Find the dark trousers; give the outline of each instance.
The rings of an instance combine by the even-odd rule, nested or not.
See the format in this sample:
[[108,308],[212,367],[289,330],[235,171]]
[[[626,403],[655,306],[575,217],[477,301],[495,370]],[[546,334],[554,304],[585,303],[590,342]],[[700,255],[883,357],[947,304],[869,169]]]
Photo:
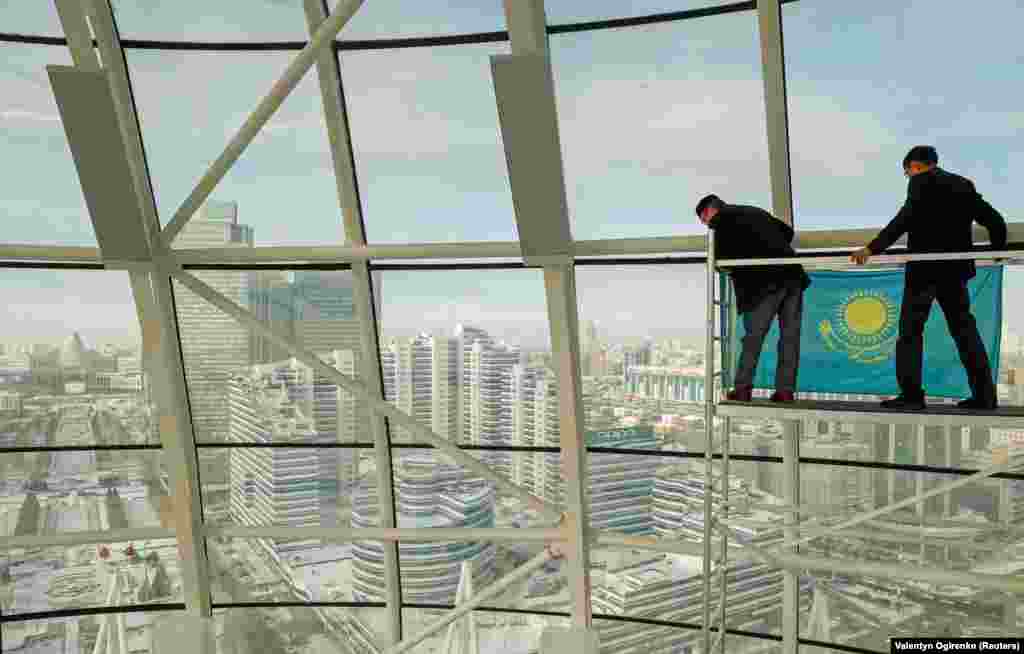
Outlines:
[[906,282],[899,323],[899,335],[896,346],[896,360],[897,380],[903,396],[912,399],[923,399],[926,393],[922,386],[923,336],[925,325],[931,310],[933,301],[937,300],[945,316],[949,331],[957,347],[960,359],[965,369],[973,397],[985,403],[994,403],[997,399],[996,387],[993,382],[989,359],[970,309],[970,302],[966,282],[954,279],[948,281]]
[[799,284],[788,284],[769,293],[751,310],[743,314],[745,332],[734,384],[737,388],[751,387],[765,338],[776,316],[780,325],[780,339],[778,345],[778,360],[775,378],[775,391],[780,392],[795,392],[800,351],[803,290]]

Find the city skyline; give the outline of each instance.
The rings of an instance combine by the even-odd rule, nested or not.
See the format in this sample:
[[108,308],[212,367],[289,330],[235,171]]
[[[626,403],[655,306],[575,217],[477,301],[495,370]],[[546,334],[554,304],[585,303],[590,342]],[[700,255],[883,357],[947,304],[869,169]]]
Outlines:
[[[490,598],[413,648],[425,654],[538,654],[546,629],[584,623],[599,635],[602,654],[708,654],[717,634],[729,654],[819,653],[834,648],[885,653],[896,636],[1019,636],[1024,615],[1024,436],[1024,259],[1006,262],[990,332],[1002,324],[995,413],[980,416],[933,397],[922,415],[879,413],[877,395],[835,393],[838,370],[805,347],[801,364],[822,378],[788,408],[769,404],[759,384],[753,404],[718,403],[732,370],[720,371],[710,328],[707,266],[669,260],[699,251],[650,252],[631,264],[639,239],[704,235],[692,207],[706,193],[784,213],[798,231],[826,231],[854,248],[846,230],[880,230],[907,200],[901,159],[913,144],[933,144],[942,167],[970,178],[1016,233],[1024,224],[1024,202],[1015,180],[1024,163],[1019,0],[987,0],[967,8],[924,0],[786,0],[740,4],[734,0],[570,0],[425,3],[355,0],[353,16],[211,188],[211,167],[263,98],[265,110],[310,35],[309,14],[349,7],[340,0],[227,0],[202,6],[146,0],[73,3],[0,1],[0,147],[11,162],[0,188],[0,217],[12,264],[0,276],[0,624],[3,654],[166,654],[171,633],[210,636],[213,654],[382,654],[486,590]],[[171,249],[245,249],[234,266],[170,256],[184,267],[104,271],[93,224],[118,229],[123,210],[88,215],[76,164],[86,160],[71,124],[82,93],[56,101],[47,66],[87,66],[89,50],[73,37],[83,21],[112,80],[126,140],[142,204],[152,202],[158,226],[167,226],[189,196],[197,203]],[[561,169],[570,238],[599,241],[609,261],[576,261],[568,272],[422,244],[512,242],[548,218],[542,208],[522,215],[525,188],[510,185],[509,103],[496,101],[493,55],[518,54],[535,4],[544,8],[552,89],[532,99],[554,104]],[[154,349],[180,351],[180,363],[143,353],[139,325],[165,316],[138,314],[132,289],[169,275],[175,329]],[[191,290],[190,274],[311,355],[296,357],[256,326],[222,311]],[[351,238],[420,257],[370,260],[366,271],[324,257]],[[358,540],[374,527],[398,527],[400,540]],[[333,371],[369,385],[353,395]],[[804,334],[815,338],[818,318],[806,312]],[[122,51],[109,51],[110,17]],[[564,24],[635,17],[619,24]]]

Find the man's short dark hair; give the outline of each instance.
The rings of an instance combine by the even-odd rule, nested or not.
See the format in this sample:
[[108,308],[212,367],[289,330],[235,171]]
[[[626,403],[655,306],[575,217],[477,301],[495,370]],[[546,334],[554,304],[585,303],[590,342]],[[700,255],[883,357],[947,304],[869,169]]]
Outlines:
[[705,208],[712,207],[720,208],[725,204],[717,195],[709,194],[701,199],[696,206],[696,215],[699,217]]
[[903,167],[908,168],[911,162],[918,162],[930,165],[934,165],[938,163],[938,155],[936,150],[933,146],[925,145],[913,146],[903,160]]

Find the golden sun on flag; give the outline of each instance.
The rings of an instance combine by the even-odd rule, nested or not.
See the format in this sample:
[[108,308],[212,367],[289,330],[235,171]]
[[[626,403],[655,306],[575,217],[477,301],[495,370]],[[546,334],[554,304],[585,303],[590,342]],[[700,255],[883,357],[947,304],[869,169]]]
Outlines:
[[847,304],[843,313],[846,324],[852,332],[861,335],[872,335],[882,331],[889,319],[888,307],[880,298],[871,296],[862,296],[854,299]]

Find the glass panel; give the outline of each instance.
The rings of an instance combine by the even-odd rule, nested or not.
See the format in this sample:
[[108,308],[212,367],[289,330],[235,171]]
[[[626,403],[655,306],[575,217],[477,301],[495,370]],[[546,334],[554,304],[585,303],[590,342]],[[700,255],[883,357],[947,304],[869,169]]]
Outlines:
[[704,380],[706,276],[703,266],[578,266],[576,270],[581,366],[589,446],[704,451]]
[[368,240],[373,243],[477,241],[518,241],[488,56],[509,52],[507,43],[439,48],[390,50],[385,52],[342,52],[341,62]]
[[1003,328],[1001,348],[1000,375],[998,387],[1000,405],[1007,406],[1024,406],[1024,309],[1020,302],[1014,301],[1024,287],[1024,266],[1017,265],[1004,267],[1002,317],[1003,315]]
[[[352,443],[372,442],[366,405],[278,347],[175,282],[175,298],[196,441],[209,443],[314,442]],[[344,374],[358,378],[363,365],[359,322],[355,314],[351,273],[345,272],[295,271],[195,271],[197,277],[248,310],[284,336],[297,339]]]
[[2,631],[2,651],[20,654],[92,654],[101,631],[114,634],[112,638],[113,647],[119,647],[119,623],[124,624],[125,646],[123,651],[139,654],[161,654],[167,650],[165,646],[162,650],[156,641],[159,625],[170,618],[180,616],[182,612],[155,611],[97,615],[3,623],[0,627]]
[[277,608],[259,608],[216,609],[213,614],[216,624],[217,654],[246,654],[253,652],[272,654],[348,654],[352,652],[369,652],[384,651],[388,618],[386,609],[335,607],[281,607]]
[[[54,4],[26,1],[4,3],[0,8],[0,24],[4,25],[4,32],[36,35],[63,36],[63,30]],[[51,46],[54,50],[59,49],[67,56],[68,50],[62,46]]]
[[692,210],[702,196],[714,192],[725,201],[771,208],[760,52],[755,13],[743,13],[650,26],[552,36],[550,40],[568,198],[574,238],[581,239],[664,236],[701,233],[705,230]]
[[548,24],[571,23],[643,16],[670,12],[674,12],[732,4],[736,0],[646,0],[623,3],[612,0],[599,0],[595,2],[587,2],[583,0],[553,0],[546,4],[545,8]]
[[[429,451],[399,452],[395,458],[394,495],[399,528],[526,528],[550,526],[550,521],[540,516],[517,496],[497,491],[494,484],[457,466],[448,457]],[[457,588],[464,576],[472,576],[472,587],[479,592],[543,550],[544,543],[461,541],[422,542],[403,541],[399,546],[404,603],[453,605]],[[498,473],[553,504],[564,502],[558,455],[503,451],[472,452]],[[541,608],[540,604],[568,601],[565,597],[554,597],[565,584],[554,579],[560,574],[561,562],[554,561],[525,581],[509,589],[486,605],[520,608]],[[382,598],[381,549],[380,543],[360,543],[353,552],[358,600]],[[374,515],[375,492],[368,487],[358,490],[355,501],[358,507],[366,506],[369,515]],[[365,506],[359,499],[365,494],[368,500]]]
[[[3,220],[2,242],[14,243],[53,244],[96,247],[95,235],[45,65],[73,65],[69,51],[64,47],[0,43],[0,86],[5,90],[0,104],[0,146],[7,161],[17,161],[19,165],[5,167],[4,181],[0,189],[0,210]],[[38,5],[55,14],[54,4],[23,2],[19,5]]]
[[[900,162],[911,146],[920,143],[937,145],[942,166],[971,178],[988,201],[1012,221],[1024,213],[1024,201],[1007,171],[1021,169],[1024,138],[1017,99],[1005,91],[1008,82],[1019,78],[1017,62],[1024,50],[1013,26],[1024,22],[1024,7],[1014,0],[994,0],[967,12],[952,3],[937,8],[926,0],[895,3],[879,0],[845,4],[821,0],[811,0],[788,4],[783,7],[795,214],[800,228],[880,227],[899,210],[907,194]],[[964,48],[937,51],[924,71],[913,57],[906,57],[901,44],[962,42],[965,34],[975,35]],[[920,20],[922,10],[927,12],[927,20]]]
[[[175,541],[170,539],[83,545],[9,548],[2,551],[4,615],[116,605],[131,605],[151,602],[164,603],[180,602],[182,586]],[[118,585],[111,596],[112,583]]]
[[[696,629],[689,629],[667,626],[657,626],[619,621],[594,619],[594,628],[600,633],[601,653],[644,654],[669,654],[675,652],[703,652],[703,631]],[[742,654],[781,654],[782,648],[779,641],[736,635],[727,633],[725,647],[727,652]],[[717,634],[713,634],[713,641]]]
[[159,512],[160,498],[167,494],[166,479],[163,469],[162,454],[158,451],[101,451],[0,453],[0,491],[0,534],[5,536],[48,535],[72,531],[91,531],[160,526]]
[[[499,611],[475,611],[456,622],[453,636],[459,642],[468,637],[469,620],[475,625],[480,652],[491,654],[524,654],[540,651],[540,641],[543,631],[548,628],[569,628],[569,619],[557,616],[506,613]],[[414,609],[404,608],[402,612],[404,636],[409,637],[421,632],[434,622],[446,616],[449,611],[441,609]],[[440,654],[445,651],[445,640],[450,628],[444,628],[409,651],[418,654]]]
[[[400,528],[456,527],[503,528],[541,527],[550,523],[517,496],[496,488],[493,482],[466,470],[447,455],[432,449],[413,449],[399,448],[393,450],[394,492]],[[557,505],[564,503],[564,487],[559,454],[543,452],[512,452],[500,450],[473,450],[465,453],[486,464],[488,468],[543,500]],[[358,506],[363,495],[369,504],[376,502],[376,491],[370,477],[364,477],[360,482],[355,501]],[[371,516],[377,509],[367,506]]]
[[127,275],[122,272],[88,271],[5,270],[0,278],[0,295],[4,300],[0,308],[0,447],[121,445],[157,442],[149,378],[142,366],[139,324]]
[[214,603],[251,602],[348,602],[361,601],[353,582],[358,559],[353,557],[352,549],[365,544],[347,542],[329,543],[314,539],[300,541],[265,538],[218,538],[207,539]]
[[[592,528],[687,542],[699,548],[703,542],[704,520],[705,462],[632,455],[591,455],[590,523]],[[701,623],[703,613],[703,556],[672,554],[626,548],[599,547],[591,550],[593,605],[594,613],[695,624]],[[756,542],[763,546],[776,542],[782,513],[772,508],[782,503],[779,498],[757,487],[759,479],[778,477],[780,465],[731,462],[729,498],[732,507],[727,520],[732,532],[730,557],[735,557],[744,543]],[[735,560],[729,563],[727,589],[729,595],[727,617],[730,628],[781,634],[782,572],[756,562]],[[713,512],[721,516],[720,465],[714,466]],[[720,576],[716,573],[712,580],[712,602],[717,604],[720,593]],[[718,544],[714,545],[716,558],[720,552]]]
[[[174,248],[249,247],[256,245],[308,245],[341,244],[344,240],[335,177],[323,115],[322,98],[316,73],[307,74],[216,188],[206,204],[175,240]],[[197,53],[139,50],[126,52],[161,223],[168,223],[195,185],[295,56],[295,52]]]
[[[474,3],[407,3],[400,0],[380,0],[372,4],[368,2],[361,7],[339,35],[342,40],[353,40],[433,36],[500,31],[505,29],[505,18],[501,4],[496,2]],[[329,0],[329,6],[336,6],[338,0]]]
[[[448,606],[456,604],[459,585],[469,586],[475,594],[482,592],[543,550],[543,543],[517,544],[489,541],[461,541],[423,542],[407,541],[400,544],[400,565],[403,602],[407,604]],[[564,561],[554,560],[531,574],[527,580],[514,584],[498,595],[484,602],[484,606],[552,611],[569,611],[568,591],[565,585]],[[367,593],[368,598],[383,596],[383,574],[359,561],[360,553],[356,552],[355,572],[357,592]]]
[[307,527],[314,526],[348,526],[352,517],[351,496],[355,489],[376,484],[375,459],[372,450],[349,448],[293,448],[279,447],[222,449],[213,447],[204,447],[199,449],[202,466],[200,473],[206,521],[214,523],[248,526]]
[[[399,271],[382,273],[385,284],[379,321],[382,329],[382,366],[387,399],[441,435],[469,444],[494,446],[509,445],[558,445],[557,397],[550,357],[550,340],[542,273],[538,270],[446,271],[441,272]],[[409,436],[400,429],[392,429],[392,442],[409,442]]]
[[[1014,575],[1024,564],[1016,549],[1020,480],[986,479],[845,529],[838,536],[818,537],[801,547],[802,553],[853,564],[867,560],[922,571],[951,570],[992,575]],[[801,579],[801,636],[884,652],[890,637],[926,634],[955,637],[1016,635],[1016,610],[1013,600],[999,593],[983,589],[935,582],[925,579],[917,581],[818,571]],[[841,491],[834,479],[834,466],[801,465],[802,488],[820,526],[828,526],[848,516],[851,499],[860,494],[863,509],[881,507],[960,479],[955,475],[886,471],[887,479],[871,479],[870,471],[864,471],[866,484]],[[815,487],[806,488],[808,478]]]
[[127,0],[112,0],[116,19],[121,38],[178,41],[233,41],[237,42],[299,40],[307,40],[309,35],[302,3],[293,1],[277,2],[271,0],[253,3],[242,0],[219,1],[213,8],[198,2],[188,2],[141,4]]

